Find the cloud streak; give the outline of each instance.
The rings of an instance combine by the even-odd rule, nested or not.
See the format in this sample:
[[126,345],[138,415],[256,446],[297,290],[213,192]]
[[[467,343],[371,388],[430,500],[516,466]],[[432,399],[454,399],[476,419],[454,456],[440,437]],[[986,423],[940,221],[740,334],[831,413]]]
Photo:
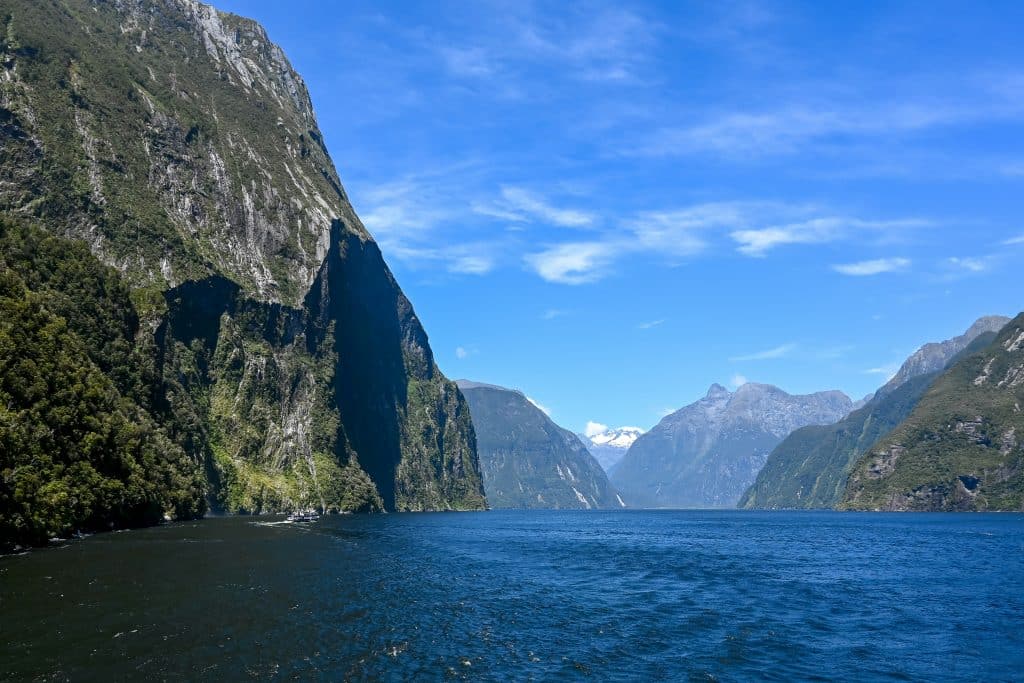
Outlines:
[[537,253],[525,255],[524,262],[543,279],[549,282],[570,285],[579,285],[594,282],[602,278],[613,261],[617,258],[620,248],[614,244],[598,242],[577,242],[555,245]]
[[911,264],[910,259],[899,257],[883,258],[843,264],[832,265],[833,270],[844,275],[859,277],[869,276],[906,270]]
[[781,358],[787,356],[794,351],[798,346],[794,343],[787,343],[772,348],[751,353],[735,356],[729,358],[730,362],[740,362],[766,360]]

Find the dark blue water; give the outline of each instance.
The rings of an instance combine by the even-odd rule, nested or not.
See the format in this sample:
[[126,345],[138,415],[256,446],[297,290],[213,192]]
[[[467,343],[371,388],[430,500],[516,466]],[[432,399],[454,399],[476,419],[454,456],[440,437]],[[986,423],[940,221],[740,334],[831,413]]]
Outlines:
[[509,512],[332,517],[309,527],[264,525],[251,518],[231,518],[92,537],[65,547],[0,559],[0,676],[10,680],[153,679],[223,680],[264,679],[678,680],[813,679],[876,680],[1011,680],[1024,678],[1024,515],[953,515],[633,511],[625,512]]

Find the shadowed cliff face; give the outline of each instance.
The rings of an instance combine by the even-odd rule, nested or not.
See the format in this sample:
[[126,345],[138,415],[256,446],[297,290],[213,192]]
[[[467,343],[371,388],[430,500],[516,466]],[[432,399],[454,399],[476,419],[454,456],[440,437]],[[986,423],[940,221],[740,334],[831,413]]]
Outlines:
[[333,349],[338,359],[332,386],[337,409],[341,417],[337,437],[339,443],[348,445],[357,453],[367,454],[362,459],[363,466],[375,484],[387,509],[395,509],[395,475],[401,456],[400,411],[406,406],[408,379],[402,351],[402,325],[397,315],[399,294],[375,244],[361,241],[343,233],[337,225],[332,234],[331,249],[307,302],[322,333],[333,333]]
[[166,427],[204,475],[210,506],[229,511],[275,511],[307,506],[341,510],[482,508],[484,503],[472,427],[463,397],[437,370],[424,330],[348,201],[326,149],[303,81],[257,23],[190,0],[9,0],[0,11],[0,212],[18,215],[56,237],[83,243],[130,291],[139,331],[124,341],[152,360],[153,418]]

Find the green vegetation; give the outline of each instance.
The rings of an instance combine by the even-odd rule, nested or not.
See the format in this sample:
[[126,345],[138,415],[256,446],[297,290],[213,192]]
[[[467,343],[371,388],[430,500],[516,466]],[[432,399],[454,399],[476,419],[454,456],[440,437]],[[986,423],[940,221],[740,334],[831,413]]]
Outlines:
[[[97,3],[86,0],[11,0],[0,11],[0,261],[5,282],[4,393],[0,545],[43,542],[51,534],[201,515],[205,509],[244,513],[279,512],[307,506],[329,511],[477,508],[484,506],[472,429],[463,397],[438,371],[419,322],[346,199],[321,138],[304,85],[260,27],[250,20],[180,3]],[[66,385],[71,393],[39,393]]]
[[911,379],[889,394],[879,396],[834,425],[810,426],[796,430],[774,449],[754,482],[741,499],[737,507],[751,509],[817,509],[834,507],[841,498],[852,466],[867,449],[907,417],[920,397],[938,374],[933,373]]
[[840,508],[846,509],[925,510],[1024,510],[1024,414],[1021,410],[1024,395],[1024,313],[1011,321],[989,345],[962,358],[932,384],[906,420],[868,450],[854,465]]
[[202,483],[196,464],[148,412],[150,402],[145,381],[148,366],[130,343],[136,321],[126,291],[115,272],[102,266],[83,247],[50,237],[31,227],[0,219],[0,545],[37,544],[68,533],[153,523],[165,517],[190,518],[205,512]]

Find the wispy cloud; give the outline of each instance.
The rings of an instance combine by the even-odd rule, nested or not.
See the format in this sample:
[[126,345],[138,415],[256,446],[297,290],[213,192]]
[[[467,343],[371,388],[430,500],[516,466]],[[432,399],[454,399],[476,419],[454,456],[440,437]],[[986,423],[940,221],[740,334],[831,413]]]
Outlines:
[[871,368],[864,370],[864,374],[875,375],[880,375],[884,376],[886,381],[895,376],[901,366],[901,362],[894,362],[885,365]]
[[459,346],[455,350],[455,354],[456,358],[461,360],[466,358],[471,354],[465,347]]
[[747,377],[741,374],[735,374],[730,380],[729,384],[734,390],[748,383]]
[[567,311],[559,309],[547,309],[542,313],[541,318],[544,320],[551,320],[567,315]]
[[1010,246],[1015,245],[1024,244],[1024,234],[1005,240],[1001,244],[1005,246]]
[[625,226],[633,233],[641,247],[676,255],[685,256],[702,252],[708,245],[707,237],[703,234],[706,230],[734,227],[745,224],[747,220],[746,214],[750,207],[746,202],[724,202],[703,204],[671,210],[641,212],[625,222]]
[[497,72],[497,66],[485,49],[478,47],[465,47],[465,48],[445,46],[438,49],[439,53],[450,72],[454,75],[460,77],[486,78],[491,77]]
[[501,199],[491,205],[475,204],[473,210],[481,214],[513,221],[527,221],[534,220],[562,227],[580,228],[590,226],[594,221],[594,216],[582,210],[558,207],[552,204],[545,198],[524,188],[508,185],[500,187]]
[[552,246],[538,253],[529,254],[524,257],[526,264],[543,279],[554,283],[577,285],[593,282],[601,278],[620,251],[620,247],[613,243],[595,242],[575,242]]
[[662,325],[667,319],[658,319],[638,324],[637,328],[641,330],[645,330],[653,328]]
[[980,273],[988,271],[992,268],[992,263],[991,259],[983,257],[950,257],[944,262],[948,267],[952,269],[970,273]]
[[796,343],[787,343],[779,346],[764,350],[746,354],[735,356],[728,358],[732,362],[738,362],[764,360],[781,358],[787,356],[797,348]]
[[842,274],[850,276],[869,276],[906,270],[911,264],[910,259],[899,257],[876,259],[844,264],[837,264],[832,266],[833,270]]
[[[582,284],[597,281],[608,273],[613,262],[632,253],[671,259],[695,256],[711,249],[724,233],[737,247],[737,251],[750,257],[764,257],[771,251],[784,245],[829,243],[840,241],[854,241],[864,244],[880,244],[903,240],[912,229],[932,224],[928,220],[917,218],[874,220],[825,214],[820,207],[772,202],[736,201],[701,204],[669,210],[639,212],[619,222],[620,229],[613,231],[595,230],[595,239],[586,242],[555,245],[525,258],[533,270],[549,281],[570,284]],[[856,274],[857,266],[864,268],[879,267],[881,261],[835,266],[841,273]],[[800,218],[789,222],[779,222],[784,217]],[[889,266],[898,263],[886,261]]]
[[885,236],[897,232],[929,225],[929,221],[921,219],[877,220],[865,220],[851,217],[825,216],[786,224],[733,231],[730,235],[738,245],[738,251],[748,256],[761,257],[774,248],[785,245],[830,243],[866,233]]
[[[839,141],[874,138],[894,138],[937,128],[1016,118],[1024,111],[1024,102],[1012,87],[994,87],[991,77],[967,76],[956,79],[956,86],[941,94],[894,96],[887,100],[836,98],[815,101],[802,99],[793,101],[774,109],[724,111],[700,121],[665,126],[653,132],[646,142],[634,146],[627,153],[645,156],[675,156],[708,153],[732,159],[750,158],[797,153],[818,145],[834,145]],[[828,90],[824,84],[807,83],[802,91]]]
[[[506,6],[502,11],[490,11],[484,24],[474,26],[473,45],[444,46],[435,48],[448,72],[456,78],[488,79],[499,73],[507,80],[517,80],[532,69],[542,68],[548,75],[580,81],[606,83],[635,83],[641,81],[639,69],[648,59],[648,53],[655,43],[658,26],[633,11],[612,6],[563,7],[566,11],[538,11],[526,4]],[[437,36],[430,36],[428,42],[437,43]]]

